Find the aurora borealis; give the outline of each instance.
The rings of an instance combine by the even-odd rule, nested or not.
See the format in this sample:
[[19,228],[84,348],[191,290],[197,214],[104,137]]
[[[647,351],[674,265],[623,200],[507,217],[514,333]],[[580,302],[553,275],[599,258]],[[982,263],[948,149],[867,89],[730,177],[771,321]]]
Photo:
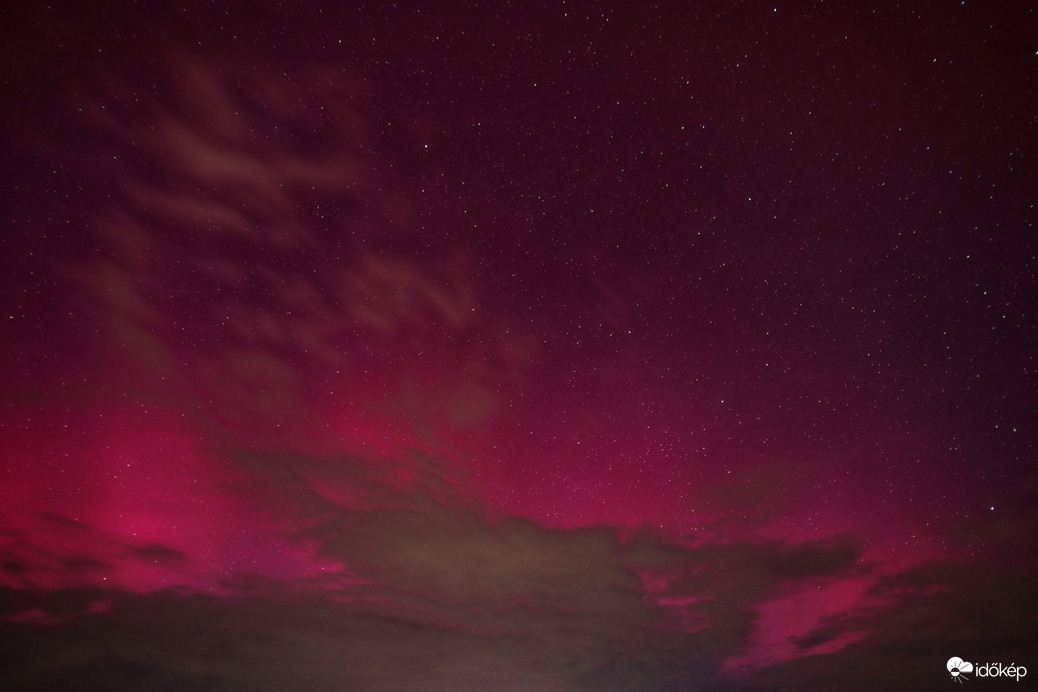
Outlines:
[[948,683],[949,657],[1038,667],[1036,581],[1036,114],[1038,11],[1024,3],[857,3],[781,3],[226,3],[78,8],[72,2],[5,11],[2,57],[4,165],[3,406],[0,416],[0,682],[4,689],[602,691],[935,689]]

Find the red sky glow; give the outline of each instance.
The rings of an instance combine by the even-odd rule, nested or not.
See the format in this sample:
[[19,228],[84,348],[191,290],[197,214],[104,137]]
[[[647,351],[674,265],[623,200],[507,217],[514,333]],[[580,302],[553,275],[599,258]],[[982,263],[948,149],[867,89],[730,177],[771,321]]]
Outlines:
[[409,690],[659,692],[686,690],[939,689],[949,656],[1038,667],[1036,581],[1036,378],[1035,91],[1038,12],[1024,3],[817,3],[401,3],[386,5],[187,3],[182,9],[86,8],[70,2],[8,11],[1,51],[7,268],[0,291],[4,364],[0,394],[0,688],[13,689]]

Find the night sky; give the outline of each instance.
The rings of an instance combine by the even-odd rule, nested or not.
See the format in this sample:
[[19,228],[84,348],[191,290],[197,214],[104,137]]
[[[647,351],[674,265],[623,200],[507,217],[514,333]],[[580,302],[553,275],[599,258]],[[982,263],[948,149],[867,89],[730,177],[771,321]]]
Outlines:
[[0,686],[5,690],[382,690],[426,692],[688,692],[693,690],[940,689],[952,684],[948,658],[1033,667],[1026,681],[969,679],[971,686],[1022,689],[1038,675],[1038,6],[1028,2],[700,2],[250,3],[28,3],[0,11],[0,117],[3,230],[0,240]]

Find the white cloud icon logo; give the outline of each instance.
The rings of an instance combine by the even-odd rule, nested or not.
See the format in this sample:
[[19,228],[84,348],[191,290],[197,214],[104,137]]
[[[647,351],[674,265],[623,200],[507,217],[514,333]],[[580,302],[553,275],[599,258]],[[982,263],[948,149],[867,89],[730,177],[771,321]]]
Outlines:
[[964,676],[965,673],[973,673],[974,667],[972,663],[964,661],[958,657],[951,657],[947,663],[947,668],[953,681],[960,682],[964,679],[969,679]]

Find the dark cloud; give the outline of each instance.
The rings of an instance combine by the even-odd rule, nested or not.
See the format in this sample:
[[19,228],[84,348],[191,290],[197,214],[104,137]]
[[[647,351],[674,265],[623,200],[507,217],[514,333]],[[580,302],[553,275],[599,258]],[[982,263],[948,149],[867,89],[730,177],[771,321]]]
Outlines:
[[837,635],[829,632],[817,630],[806,636],[800,637],[794,637],[792,640],[797,647],[801,649],[810,649],[835,640]]
[[[489,689],[677,689],[709,679],[746,637],[758,601],[792,579],[846,568],[846,547],[832,546],[833,558],[820,560],[821,546],[744,545],[725,550],[680,547],[646,535],[629,547],[607,529],[548,531],[529,522],[508,519],[492,525],[470,514],[429,503],[423,511],[348,513],[314,530],[324,553],[345,562],[366,581],[336,592],[299,590],[290,583],[260,579],[237,582],[243,597],[228,599],[164,592],[144,594],[59,591],[33,600],[23,591],[6,590],[7,601],[67,618],[45,629],[8,622],[2,626],[20,643],[17,651],[35,650],[34,662],[9,679],[15,690],[37,685],[58,689],[75,678],[84,691],[122,681],[165,689],[184,684],[255,690],[282,689],[287,685],[312,689],[367,689],[386,684],[398,689],[437,689],[443,685]],[[636,572],[659,565],[642,557],[649,553],[668,553],[686,569],[710,565],[709,574],[695,580],[696,593],[713,604],[700,610],[702,630],[692,635],[682,630],[646,591]],[[113,597],[104,620],[82,612],[103,596]],[[145,554],[167,553],[160,545],[139,549]],[[680,593],[689,594],[692,582],[685,579]],[[760,584],[763,573],[772,575],[772,584]],[[789,573],[786,564],[805,564]]]
[[0,567],[4,571],[13,575],[19,575],[25,573],[28,569],[25,564],[16,560],[5,560]]
[[966,563],[930,562],[879,579],[870,591],[874,606],[840,614],[796,643],[806,649],[831,641],[847,633],[860,632],[864,636],[836,653],[806,657],[742,674],[732,675],[732,689],[808,689],[824,687],[839,679],[842,689],[875,689],[876,684],[892,689],[933,689],[946,683],[945,661],[953,655],[971,661],[1027,664],[1038,657],[1038,611],[1032,601],[1035,565],[1031,556],[1021,562],[982,567]]
[[90,530],[91,528],[88,524],[77,519],[72,518],[54,513],[45,511],[40,513],[40,517],[47,521],[66,528],[81,530]]
[[[110,689],[112,684],[240,690],[309,689],[439,689],[443,684],[478,689],[658,690],[812,688],[840,682],[842,689],[868,689],[881,682],[893,690],[939,684],[945,659],[954,653],[996,660],[1025,660],[1035,652],[1019,645],[1034,628],[1033,610],[1019,607],[1029,595],[1014,571],[977,583],[977,574],[961,567],[933,564],[878,581],[872,594],[885,600],[875,611],[846,615],[796,642],[805,650],[852,630],[867,632],[863,639],[836,653],[805,657],[755,671],[739,670],[718,674],[724,659],[740,651],[753,628],[753,614],[770,596],[801,578],[838,575],[855,562],[848,545],[739,545],[729,549],[682,547],[645,537],[629,547],[606,531],[549,532],[528,524],[495,527],[457,516],[449,521],[431,511],[425,523],[376,513],[356,532],[375,532],[397,548],[383,573],[373,566],[381,549],[358,540],[349,554],[364,557],[375,582],[334,593],[299,590],[289,582],[252,581],[242,597],[229,599],[168,591],[145,594],[75,590],[38,594],[5,588],[3,601],[8,614],[37,609],[59,619],[45,626],[6,622],[1,625],[13,647],[7,649],[9,689],[49,688]],[[681,630],[629,570],[660,565],[647,550],[671,554],[667,569],[709,566],[706,575],[678,580],[666,594],[698,595],[699,631]],[[111,601],[103,617],[85,612],[104,598]],[[398,555],[408,556],[414,564],[399,573]],[[446,542],[438,532],[450,527],[458,542]]]
[[[854,570],[861,552],[849,538],[795,545],[777,541],[685,545],[648,530],[622,537],[610,527],[552,530],[523,519],[490,516],[446,481],[447,465],[424,455],[412,482],[403,485],[365,459],[324,459],[248,452],[239,461],[269,487],[279,488],[276,505],[303,510],[293,520],[310,525],[294,533],[293,539],[315,547],[318,558],[343,566],[345,579],[283,580],[241,573],[222,584],[238,597],[223,598],[171,591],[150,594],[71,592],[47,600],[33,592],[9,590],[7,599],[19,613],[36,608],[59,620],[44,631],[27,624],[5,623],[23,645],[41,648],[37,662],[53,657],[60,662],[21,667],[11,684],[56,686],[78,679],[82,689],[101,689],[103,680],[133,680],[162,690],[185,684],[226,689],[279,689],[291,683],[308,689],[361,688],[436,689],[446,684],[476,689],[677,690],[714,681],[727,658],[743,650],[753,630],[757,608],[805,580],[836,577]],[[134,560],[180,568],[189,558],[181,551],[158,543],[125,548]],[[353,498],[347,507],[316,491],[334,485]],[[105,596],[104,621],[89,612]],[[73,662],[60,657],[63,649],[81,652]],[[161,635],[148,629],[161,621]]]
[[17,589],[5,586],[0,588],[0,610],[3,618],[15,620],[28,617],[32,620],[42,619],[48,622],[64,621],[84,614],[92,610],[107,598],[107,594],[101,589],[78,588],[74,589],[36,590]]

